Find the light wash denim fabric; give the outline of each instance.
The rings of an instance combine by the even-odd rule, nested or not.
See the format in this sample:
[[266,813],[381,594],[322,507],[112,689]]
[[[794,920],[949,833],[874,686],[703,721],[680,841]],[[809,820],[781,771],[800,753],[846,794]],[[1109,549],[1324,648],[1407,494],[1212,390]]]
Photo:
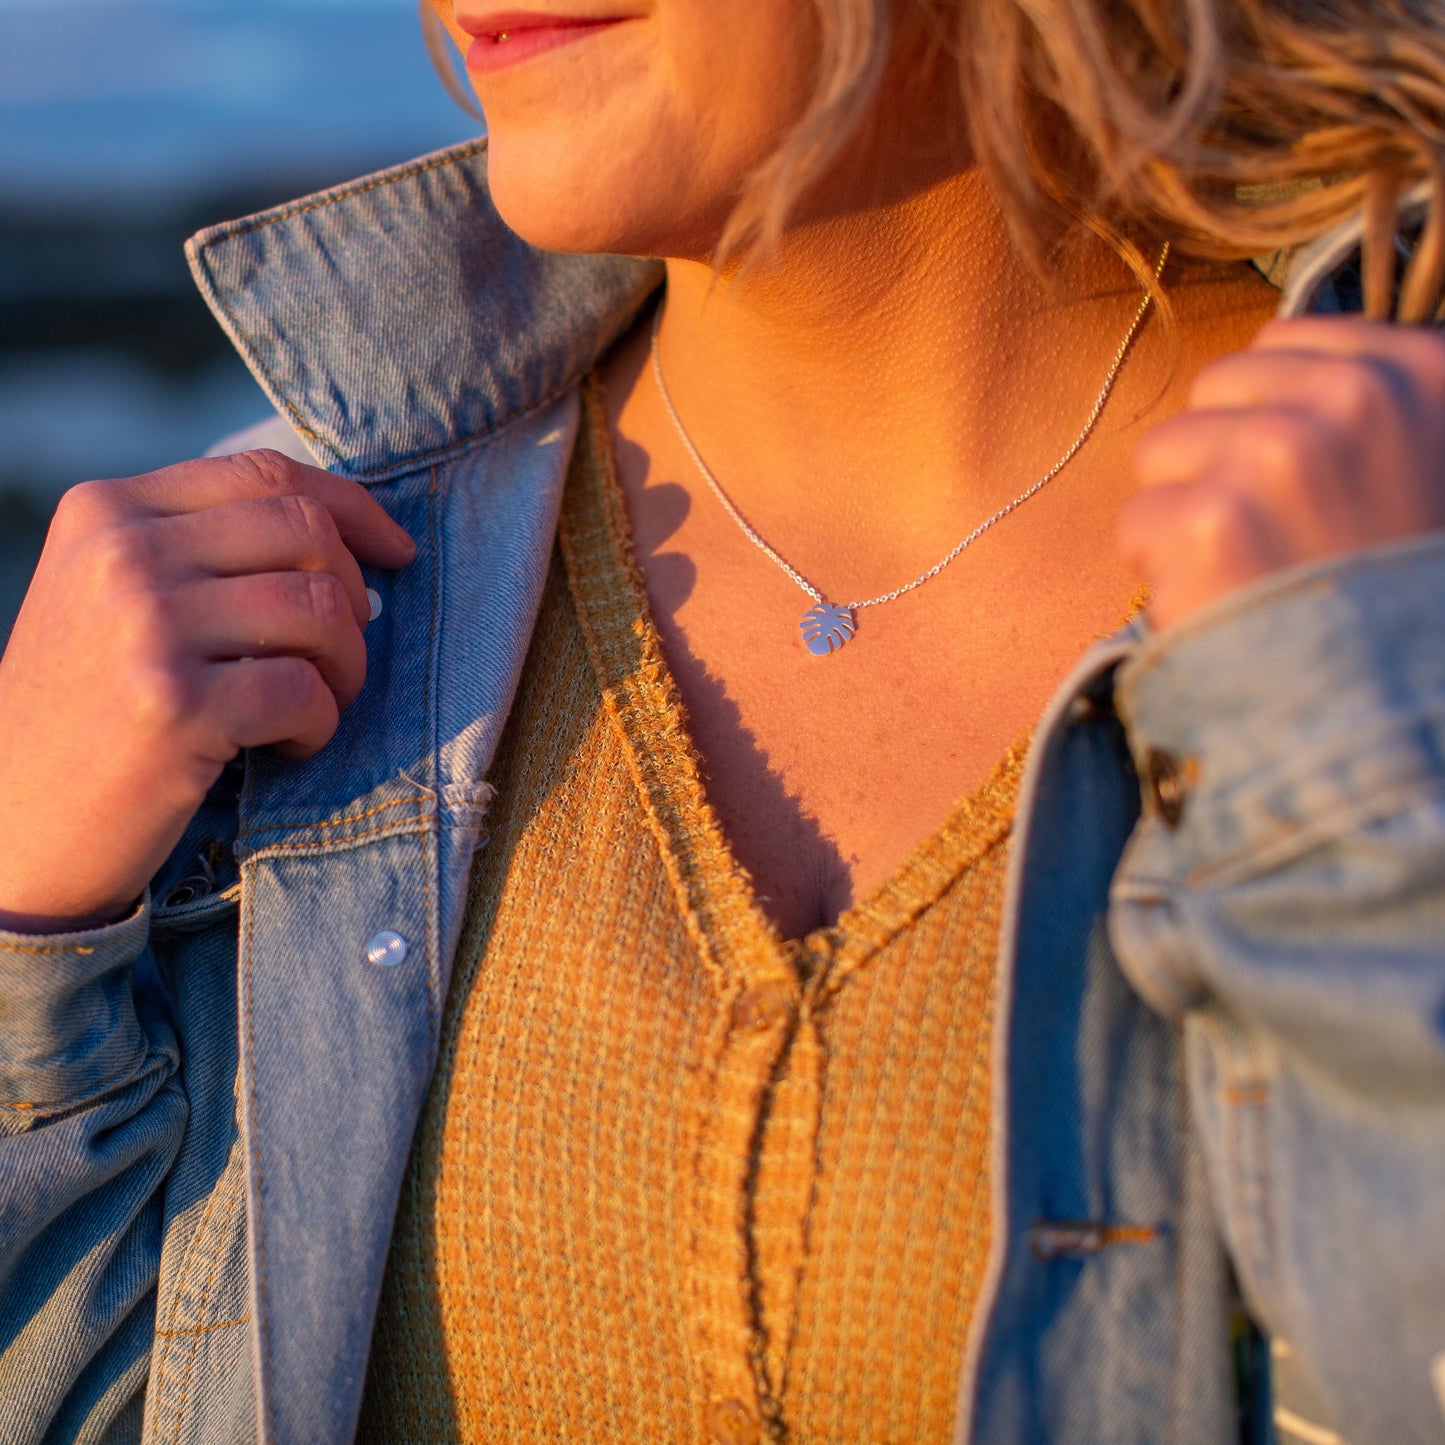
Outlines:
[[[69,937],[0,936],[0,1441],[340,1445],[353,1437],[398,1188],[431,1072],[471,860],[483,834],[487,773],[534,623],[578,411],[577,383],[658,286],[659,268],[623,259],[544,256],[507,234],[489,204],[480,142],[197,236],[189,250],[199,285],[282,414],[324,465],[365,482],[421,543],[414,565],[368,578],[384,608],[368,630],[369,680],[330,747],[303,764],[260,750],[227,771],[134,917]],[[1019,807],[999,966],[992,1258],[960,1382],[959,1437],[995,1445],[1219,1445],[1239,1439],[1229,1345],[1234,1279],[1314,1416],[1359,1445],[1408,1445],[1445,1438],[1445,1413],[1430,1380],[1445,1343],[1445,538],[1437,536],[1272,578],[1162,636],[1134,627],[1088,655],[1041,720]]]

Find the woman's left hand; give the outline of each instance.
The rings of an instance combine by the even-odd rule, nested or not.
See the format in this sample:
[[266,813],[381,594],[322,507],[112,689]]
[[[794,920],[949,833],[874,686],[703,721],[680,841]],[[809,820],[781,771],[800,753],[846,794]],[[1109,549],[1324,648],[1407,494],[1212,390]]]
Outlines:
[[1211,365],[1195,380],[1186,410],[1150,431],[1135,454],[1140,490],[1121,511],[1118,536],[1121,552],[1150,586],[1149,620],[1157,627],[1169,626],[1248,583],[1285,567],[1445,528],[1445,339],[1433,332],[1354,319],[1311,317],[1267,323],[1249,349]]

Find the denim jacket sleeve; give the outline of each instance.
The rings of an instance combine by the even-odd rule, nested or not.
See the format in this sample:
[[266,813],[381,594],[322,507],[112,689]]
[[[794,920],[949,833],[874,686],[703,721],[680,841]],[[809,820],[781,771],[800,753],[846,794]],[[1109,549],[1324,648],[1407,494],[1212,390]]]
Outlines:
[[113,1419],[109,1439],[139,1438],[141,1404],[150,1360],[161,1236],[163,1186],[184,1133],[188,1108],[178,1080],[179,1049],[160,990],[138,981],[147,974],[149,905],[112,927],[44,938],[0,932],[0,1438],[12,1444],[77,1437],[86,1421]]
[[1112,943],[1131,982],[1159,1011],[1181,1018],[1192,1101],[1228,1246],[1251,1310],[1350,1443],[1438,1441],[1445,1424],[1445,874],[1445,537],[1437,535],[1298,570],[1255,587],[1146,643],[1119,678],[1119,702],[1145,792],[1145,812],[1114,879],[1111,914]]

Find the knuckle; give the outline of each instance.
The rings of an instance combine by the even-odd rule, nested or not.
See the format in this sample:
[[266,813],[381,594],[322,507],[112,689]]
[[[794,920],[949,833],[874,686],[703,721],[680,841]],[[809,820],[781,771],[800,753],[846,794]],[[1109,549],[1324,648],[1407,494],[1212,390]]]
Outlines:
[[112,601],[135,594],[145,595],[153,588],[154,568],[145,530],[140,524],[106,526],[90,533],[84,545],[84,567],[94,585]]
[[119,483],[106,481],[86,481],[68,488],[61,496],[55,509],[53,526],[69,535],[87,532],[104,523],[115,514]]
[[329,573],[307,572],[297,574],[302,604],[318,622],[329,625],[334,623],[350,612],[349,602],[339,581]]
[[1327,368],[1320,381],[1322,393],[1321,400],[1328,415],[1352,429],[1361,429],[1376,421],[1393,402],[1392,390],[1387,379],[1377,367],[1362,361],[1345,360]]
[[271,670],[267,680],[269,692],[261,701],[266,713],[292,729],[312,735],[329,735],[334,731],[340,716],[337,701],[315,664],[304,658],[280,659],[282,665]]
[[110,626],[116,654],[132,661],[153,659],[160,661],[171,658],[176,630],[175,609],[171,599],[165,593],[149,588],[136,588],[114,600]]
[[313,664],[304,658],[292,657],[277,657],[268,661],[265,666],[250,666],[242,673],[240,688],[246,710],[260,716],[274,716],[281,720],[305,713],[313,706],[324,687]]
[[320,694],[325,690],[315,666],[304,658],[287,658],[281,660],[281,666],[275,670],[274,683],[277,693],[277,702],[286,710],[304,711],[315,704]]
[[335,525],[328,510],[312,497],[296,492],[277,498],[276,505],[281,509],[286,522],[313,552],[320,553],[328,548],[335,534]]
[[286,496],[294,491],[298,478],[298,465],[283,453],[267,448],[233,454],[225,460],[228,466],[265,495]]
[[1250,503],[1238,493],[1226,487],[1211,487],[1201,490],[1194,499],[1188,529],[1193,546],[1199,554],[1213,558],[1232,555],[1254,531],[1254,512]]
[[1313,433],[1305,420],[1291,410],[1277,409],[1260,414],[1249,423],[1247,437],[1241,439],[1254,466],[1263,470],[1276,482],[1290,482],[1300,480],[1307,472],[1311,458],[1316,448]]
[[192,718],[195,710],[192,692],[183,673],[165,655],[153,654],[132,663],[125,671],[125,698],[136,729],[143,734],[158,736],[172,734]]

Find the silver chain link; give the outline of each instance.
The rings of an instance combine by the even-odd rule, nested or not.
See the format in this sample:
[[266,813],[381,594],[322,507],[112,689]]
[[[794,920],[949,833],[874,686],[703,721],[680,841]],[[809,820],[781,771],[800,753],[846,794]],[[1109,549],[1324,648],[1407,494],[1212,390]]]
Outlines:
[[[1105,406],[1132,343],[1153,298],[1146,292],[1112,361],[1101,388],[1078,435],[1052,468],[1026,489],[978,525],[935,564],[908,583],[876,596],[843,604],[850,612],[892,601],[932,580],[984,533],[1039,492],[1067,466],[1091,434]],[[679,416],[663,376],[658,341],[663,308],[659,307],[651,332],[651,366],[659,394],[678,435],[699,472],[721,505],[749,540],[816,603],[826,603],[825,596],[754,529],[731,500],[701,456]],[[1170,246],[1165,242],[1154,270],[1155,281],[1161,276]]]

